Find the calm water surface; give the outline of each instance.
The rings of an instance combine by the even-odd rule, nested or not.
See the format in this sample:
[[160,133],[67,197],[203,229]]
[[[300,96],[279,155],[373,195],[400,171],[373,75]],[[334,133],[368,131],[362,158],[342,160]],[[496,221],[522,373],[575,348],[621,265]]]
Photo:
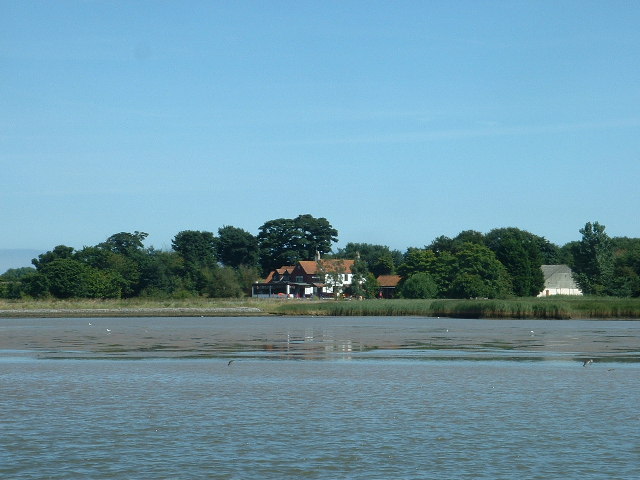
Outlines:
[[[198,318],[0,319],[0,478],[15,479],[298,479],[640,479],[640,322],[560,321],[503,321],[414,318],[303,318]],[[595,361],[583,368],[586,358]]]

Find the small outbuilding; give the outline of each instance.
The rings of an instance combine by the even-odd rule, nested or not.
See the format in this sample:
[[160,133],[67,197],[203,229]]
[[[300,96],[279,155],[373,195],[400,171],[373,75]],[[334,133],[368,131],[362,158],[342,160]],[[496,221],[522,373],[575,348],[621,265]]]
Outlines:
[[544,290],[538,294],[538,297],[542,297],[554,295],[582,295],[582,292],[574,280],[571,268],[567,265],[542,265],[541,268],[543,272],[544,280]]
[[385,298],[387,299],[396,297],[396,290],[401,278],[399,275],[381,275],[377,277],[377,282],[379,287],[378,294],[378,298]]

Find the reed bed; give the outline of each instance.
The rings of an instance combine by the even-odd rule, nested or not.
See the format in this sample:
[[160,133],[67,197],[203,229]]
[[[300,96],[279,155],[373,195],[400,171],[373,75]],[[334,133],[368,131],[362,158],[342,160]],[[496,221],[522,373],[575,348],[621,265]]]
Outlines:
[[286,315],[374,316],[418,316],[468,318],[523,319],[576,319],[580,318],[625,319],[640,319],[640,299],[628,299],[593,297],[576,298],[570,297],[557,297],[553,298],[520,298],[492,300],[481,299],[463,300],[449,299],[427,300],[379,300],[349,301],[323,301],[319,302],[291,301],[282,302],[274,313]]
[[181,299],[65,300],[0,300],[0,316],[46,316],[48,311],[97,316],[120,315],[135,316],[137,312],[162,312],[166,315],[185,316],[204,313],[214,315],[216,309],[237,309],[240,315],[243,309],[254,309],[253,314],[272,315],[364,316],[415,316],[469,318],[528,319],[640,319],[640,298],[626,299],[606,297],[565,297],[557,296],[546,298],[475,299],[469,300],[442,299],[424,300],[397,299],[393,300],[346,300],[222,299],[193,298]]

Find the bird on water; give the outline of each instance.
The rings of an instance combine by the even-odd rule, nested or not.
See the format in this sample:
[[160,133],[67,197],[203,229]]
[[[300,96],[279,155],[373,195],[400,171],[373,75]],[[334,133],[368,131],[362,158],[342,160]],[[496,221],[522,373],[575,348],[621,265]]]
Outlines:
[[583,367],[587,367],[589,365],[593,363],[593,359],[587,359],[583,361]]

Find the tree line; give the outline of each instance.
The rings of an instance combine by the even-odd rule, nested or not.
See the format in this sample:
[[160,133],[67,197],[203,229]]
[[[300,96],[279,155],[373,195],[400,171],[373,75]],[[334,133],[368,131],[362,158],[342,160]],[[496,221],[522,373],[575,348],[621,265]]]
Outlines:
[[609,238],[602,224],[589,222],[580,231],[581,239],[562,246],[555,245],[542,237],[517,228],[496,228],[485,234],[469,229],[452,238],[440,236],[424,247],[410,247],[404,253],[379,244],[351,243],[333,253],[332,246],[338,239],[338,232],[326,218],[316,218],[307,214],[291,219],[282,218],[266,221],[256,235],[234,226],[222,226],[217,232],[186,230],[175,234],[169,251],[143,246],[148,233],[139,231],[116,233],[97,245],[76,249],[62,244],[32,260],[33,267],[11,269],[0,276],[0,296],[6,298],[181,298],[200,296],[215,298],[241,297],[249,292],[252,284],[275,268],[314,258],[318,252],[325,258],[354,259],[354,281],[348,293],[372,298],[378,292],[376,278],[381,275],[396,274],[402,276],[397,295],[409,298],[493,298],[513,296],[534,296],[543,290],[544,282],[540,266],[544,264],[567,264],[574,270],[574,278],[585,294],[630,297],[640,297],[640,239],[623,237]]

